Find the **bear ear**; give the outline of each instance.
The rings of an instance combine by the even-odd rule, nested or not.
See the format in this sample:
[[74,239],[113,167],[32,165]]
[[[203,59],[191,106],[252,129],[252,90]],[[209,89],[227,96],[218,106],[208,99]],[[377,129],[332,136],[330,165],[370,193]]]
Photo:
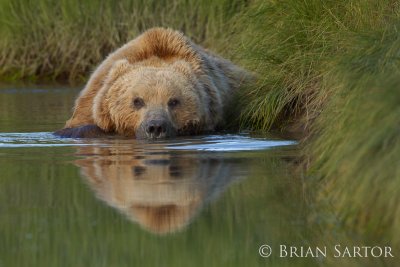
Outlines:
[[126,59],[122,59],[115,62],[110,69],[106,77],[104,85],[110,85],[114,82],[122,75],[128,72],[128,70],[132,68],[132,66]]
[[171,65],[173,69],[181,73],[187,77],[192,77],[194,72],[193,71],[190,64],[186,61],[182,60],[177,60]]
[[111,132],[115,130],[114,124],[111,119],[109,111],[111,98],[107,97],[108,91],[113,83],[122,75],[129,71],[132,66],[127,60],[123,59],[115,62],[112,66],[110,70],[105,79],[105,81],[101,88],[96,95],[93,102],[93,115],[96,125],[102,129],[107,132]]

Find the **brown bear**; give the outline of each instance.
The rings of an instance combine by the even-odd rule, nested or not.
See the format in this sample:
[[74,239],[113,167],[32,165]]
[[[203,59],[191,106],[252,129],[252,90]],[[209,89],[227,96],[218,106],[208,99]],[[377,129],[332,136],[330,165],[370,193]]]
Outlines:
[[180,32],[169,29],[159,28],[154,28],[147,31],[109,55],[98,67],[91,76],[87,84],[80,94],[76,101],[72,117],[67,121],[64,129],[54,133],[63,137],[93,137],[113,134],[130,137],[145,138],[163,138],[178,135],[196,134],[207,131],[212,131],[223,122],[224,109],[234,93],[249,77],[248,73],[227,60],[215,55],[192,42]]
[[154,233],[163,234],[182,230],[192,222],[206,204],[217,199],[219,195],[235,181],[239,179],[244,179],[248,167],[244,164],[238,165],[235,160],[222,159],[217,156],[204,158],[197,154],[185,155],[177,154],[172,151],[166,150],[163,144],[152,144],[152,153],[140,153],[135,146],[121,146],[120,142],[115,143],[107,143],[107,146],[85,146],[78,148],[76,155],[80,158],[74,162],[80,169],[84,179],[99,199],[122,213],[131,221]]

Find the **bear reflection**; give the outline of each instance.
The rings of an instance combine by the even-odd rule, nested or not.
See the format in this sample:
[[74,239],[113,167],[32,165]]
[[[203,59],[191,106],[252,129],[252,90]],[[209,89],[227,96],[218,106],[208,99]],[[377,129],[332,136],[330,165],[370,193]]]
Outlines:
[[109,147],[87,147],[79,149],[77,154],[86,157],[75,162],[81,169],[81,173],[98,197],[109,205],[121,211],[131,220],[137,222],[146,229],[156,233],[165,233],[177,231],[189,224],[204,204],[211,200],[225,189],[231,182],[239,177],[239,173],[243,173],[243,165],[240,171],[232,161],[216,157],[212,158],[193,154],[177,153],[173,151],[161,150],[151,150],[144,153],[134,149],[119,148],[115,146]]

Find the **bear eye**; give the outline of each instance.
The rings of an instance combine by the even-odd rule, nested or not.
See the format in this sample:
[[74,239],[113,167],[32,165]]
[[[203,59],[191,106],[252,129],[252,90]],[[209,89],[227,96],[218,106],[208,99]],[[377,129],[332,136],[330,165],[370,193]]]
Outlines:
[[168,101],[168,105],[171,109],[172,108],[176,107],[180,103],[178,99],[174,98],[172,98]]
[[144,106],[144,102],[142,98],[138,97],[136,97],[133,101],[133,106],[137,109],[139,109]]
[[134,176],[140,176],[145,173],[146,169],[145,167],[139,166],[135,166],[132,169],[133,174],[134,172]]

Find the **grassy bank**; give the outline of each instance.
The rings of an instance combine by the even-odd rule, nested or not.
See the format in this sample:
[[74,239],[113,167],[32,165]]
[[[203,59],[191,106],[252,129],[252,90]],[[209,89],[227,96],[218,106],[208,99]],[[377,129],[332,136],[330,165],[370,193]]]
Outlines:
[[335,90],[312,129],[314,136],[310,149],[314,162],[314,169],[323,175],[325,187],[319,196],[319,200],[329,198],[343,219],[344,223],[363,235],[370,235],[375,240],[379,239],[400,246],[400,165],[400,61],[399,57],[400,45],[399,24],[388,26],[384,31],[380,30],[353,39],[354,46],[350,50],[339,62],[327,79],[327,86]]
[[332,207],[340,222],[347,229],[357,232],[365,239],[400,246],[400,153],[400,75],[400,14],[399,3],[395,1],[294,1],[288,0],[274,3],[261,1],[250,8],[237,24],[239,28],[246,24],[248,30],[237,36],[242,42],[237,56],[245,66],[259,73],[261,78],[257,86],[243,93],[243,99],[250,100],[242,114],[242,124],[246,127],[265,130],[275,127],[303,132],[303,145],[310,178],[318,184],[318,203],[324,203]]
[[260,78],[258,84],[241,92],[243,110],[241,120],[243,127],[268,131],[271,127],[303,132],[303,144],[310,181],[317,183],[318,203],[327,203],[347,229],[357,232],[367,240],[376,240],[400,246],[400,158],[400,78],[400,6],[398,1],[374,0],[324,1],[320,0],[248,1],[141,1],[133,0],[119,3],[90,1],[14,1],[0,0],[0,77],[10,80],[24,78],[37,79],[45,77],[52,79],[85,80],[89,72],[108,53],[145,29],[154,26],[169,26],[183,31],[196,41],[219,52],[258,74]]
[[230,18],[244,8],[245,2],[237,0],[200,1],[190,0],[157,1],[131,0],[114,2],[110,1],[79,1],[75,0],[69,1],[44,0],[36,1],[20,0],[14,1],[0,0],[0,60],[0,76],[3,80],[14,81],[22,78],[35,81],[39,79],[56,80],[67,80],[71,82],[83,82],[94,67],[109,53],[133,38],[146,29],[156,26],[164,26],[182,30],[197,42],[205,44],[213,39],[213,44],[227,33],[224,26]]

